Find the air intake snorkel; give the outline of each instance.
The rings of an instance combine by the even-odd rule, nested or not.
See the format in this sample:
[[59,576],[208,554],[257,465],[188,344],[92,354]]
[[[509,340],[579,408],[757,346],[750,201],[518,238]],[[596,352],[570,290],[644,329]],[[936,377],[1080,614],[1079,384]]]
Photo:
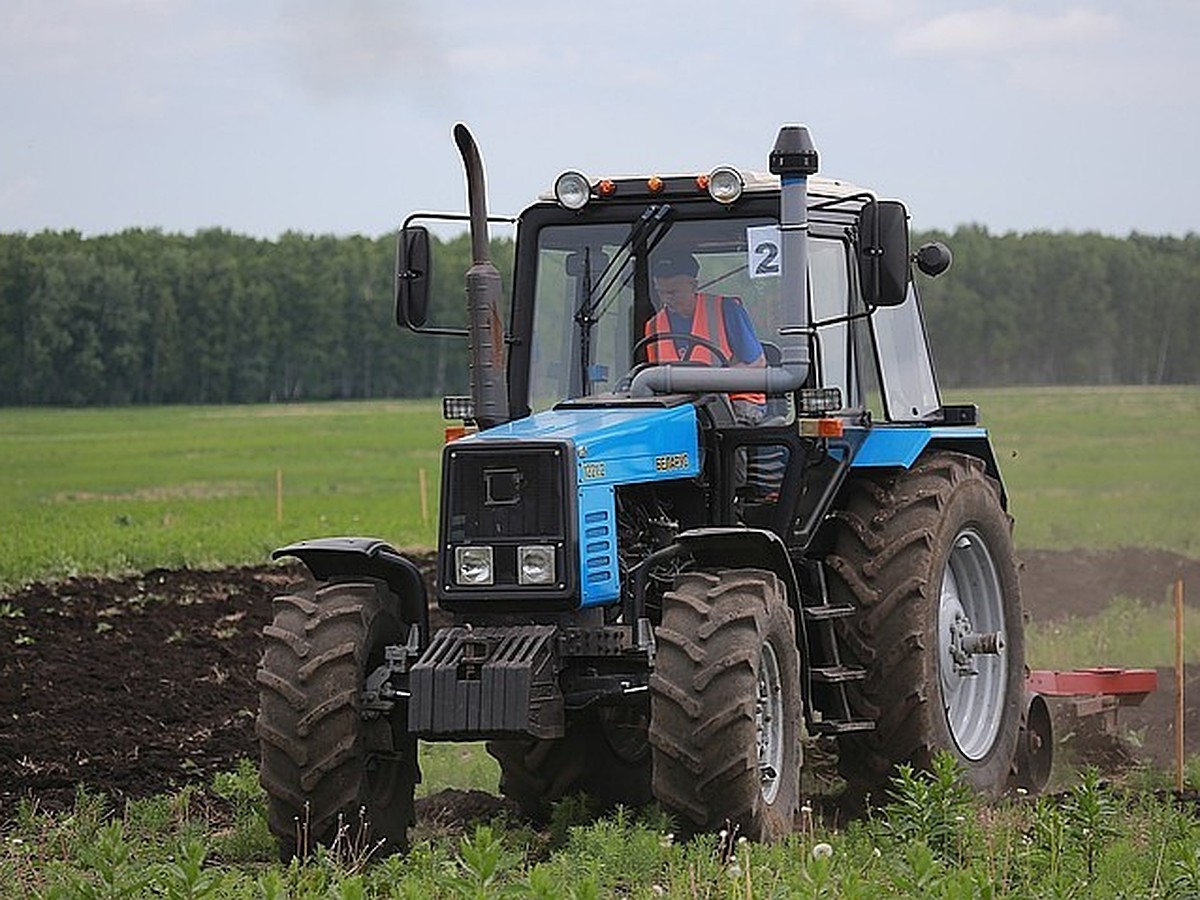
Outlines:
[[781,178],[780,219],[782,267],[781,278],[782,325],[778,333],[784,338],[781,365],[762,368],[717,368],[664,365],[652,366],[637,373],[629,387],[632,397],[646,397],[658,393],[719,392],[723,393],[756,392],[778,395],[798,390],[807,380],[810,363],[809,335],[807,177],[817,171],[818,159],[806,126],[783,126],[769,157],[770,171]]

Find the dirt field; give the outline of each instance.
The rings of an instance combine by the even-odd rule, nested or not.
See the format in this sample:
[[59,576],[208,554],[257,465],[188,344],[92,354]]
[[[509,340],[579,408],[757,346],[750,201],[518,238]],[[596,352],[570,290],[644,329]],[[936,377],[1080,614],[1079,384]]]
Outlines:
[[[51,586],[37,585],[0,601],[0,825],[9,818],[21,796],[36,797],[44,810],[70,806],[77,783],[110,794],[116,802],[168,790],[188,782],[203,783],[242,757],[257,757],[253,723],[258,698],[253,674],[261,651],[260,632],[270,615],[270,598],[296,577],[298,571],[265,568],[212,571],[156,571],[128,580],[77,579]],[[1089,612],[1119,594],[1159,601],[1179,574],[1191,585],[1200,585],[1200,563],[1163,552],[1131,551],[1077,554],[1025,553],[1022,578],[1026,609],[1035,621]],[[1145,733],[1138,755],[1166,769],[1173,758],[1173,673],[1163,672],[1161,690],[1140,707],[1122,711],[1122,725]],[[1200,676],[1189,678],[1187,719],[1188,753],[1200,753]]]

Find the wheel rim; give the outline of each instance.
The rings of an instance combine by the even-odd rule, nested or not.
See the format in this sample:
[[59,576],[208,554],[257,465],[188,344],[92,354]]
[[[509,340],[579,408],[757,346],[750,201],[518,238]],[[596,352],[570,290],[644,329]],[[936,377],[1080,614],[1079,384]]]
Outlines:
[[778,659],[770,642],[763,644],[758,674],[755,722],[757,741],[757,752],[761,792],[766,803],[771,804],[778,793],[783,766],[784,744],[784,716],[782,683]]
[[1008,660],[1006,648],[1003,591],[991,554],[981,535],[973,529],[964,529],[956,536],[942,577],[938,621],[939,670],[944,711],[951,736],[963,756],[970,760],[980,760],[991,750],[998,736],[1003,715],[1008,674]]

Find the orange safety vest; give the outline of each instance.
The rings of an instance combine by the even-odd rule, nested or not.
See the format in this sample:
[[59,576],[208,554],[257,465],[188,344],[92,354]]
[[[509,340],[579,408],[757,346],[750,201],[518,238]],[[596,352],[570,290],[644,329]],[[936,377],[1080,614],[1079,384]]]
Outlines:
[[[732,362],[734,353],[727,336],[723,312],[724,297],[698,293],[689,333],[699,338],[706,339],[720,347],[726,358]],[[647,347],[647,357],[650,363],[668,363],[682,360],[672,339],[650,342]],[[672,332],[668,309],[664,306],[654,317],[646,322],[644,331],[646,336]],[[711,351],[701,344],[695,344],[687,359],[712,366],[718,363]],[[731,400],[742,400],[761,405],[766,403],[766,394],[741,392],[729,394]]]

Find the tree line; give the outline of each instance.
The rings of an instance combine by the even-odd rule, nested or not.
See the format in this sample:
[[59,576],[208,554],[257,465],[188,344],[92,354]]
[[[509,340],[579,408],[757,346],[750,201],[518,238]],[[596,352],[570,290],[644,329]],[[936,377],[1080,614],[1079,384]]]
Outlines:
[[[265,241],[213,228],[188,236],[141,229],[94,237],[68,232],[0,234],[0,406],[276,402],[335,399],[438,396],[467,390],[466,341],[415,335],[393,325],[394,238],[287,235]],[[935,238],[950,245],[956,258],[951,270],[936,280],[921,279],[929,333],[942,385],[1200,383],[1200,236],[1110,238],[1094,234],[1044,233],[993,235],[975,225],[914,236],[914,243]],[[463,274],[471,262],[469,240],[466,235],[435,242],[431,322],[463,322]],[[513,245],[506,239],[493,242],[503,279],[508,286]]]

